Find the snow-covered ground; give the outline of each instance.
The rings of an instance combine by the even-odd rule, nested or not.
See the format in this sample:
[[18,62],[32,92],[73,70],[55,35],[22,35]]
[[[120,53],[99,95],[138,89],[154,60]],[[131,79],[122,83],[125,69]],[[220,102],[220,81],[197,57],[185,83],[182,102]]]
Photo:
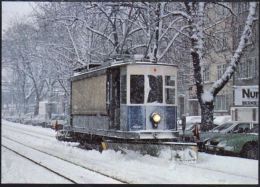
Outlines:
[[[105,151],[101,154],[97,151],[93,150],[89,151],[80,149],[76,147],[77,143],[58,142],[55,138],[55,134],[54,130],[8,122],[2,119],[2,144],[11,146],[11,143],[3,137],[8,137],[17,140],[17,141],[56,156],[91,169],[130,183],[138,184],[192,184],[258,184],[258,161],[247,159],[234,157],[220,156],[203,153],[199,153],[199,157],[196,163],[181,162],[169,158],[168,154],[164,153],[158,157],[154,157],[147,155],[143,155],[130,151],[126,154],[109,150]],[[18,157],[8,150],[2,147],[2,183],[70,183],[70,182],[53,175],[47,171],[45,173],[43,168],[33,168],[34,166],[29,166],[30,162]],[[114,183],[106,179],[101,179],[100,175],[92,174],[90,180],[78,180],[79,183]],[[75,173],[80,171],[68,166],[63,168],[65,173],[76,178]],[[38,157],[32,150],[29,155],[33,157]],[[43,160],[46,162],[55,162],[48,160]],[[24,149],[25,155],[29,152]],[[56,167],[60,166],[56,162]],[[26,170],[28,172],[21,172]]]
[[2,147],[2,175],[1,177],[2,183],[71,183],[71,182],[58,176],[55,174],[39,166],[35,165],[34,165],[28,160],[22,157],[17,156],[16,154],[7,149]]

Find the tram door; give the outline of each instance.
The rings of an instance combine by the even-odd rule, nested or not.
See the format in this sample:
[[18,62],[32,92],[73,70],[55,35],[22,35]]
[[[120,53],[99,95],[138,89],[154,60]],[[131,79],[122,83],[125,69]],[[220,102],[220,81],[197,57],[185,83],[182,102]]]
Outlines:
[[110,70],[109,77],[109,109],[110,125],[110,129],[115,129],[119,130],[120,128],[120,73],[119,69],[112,69],[114,70]]

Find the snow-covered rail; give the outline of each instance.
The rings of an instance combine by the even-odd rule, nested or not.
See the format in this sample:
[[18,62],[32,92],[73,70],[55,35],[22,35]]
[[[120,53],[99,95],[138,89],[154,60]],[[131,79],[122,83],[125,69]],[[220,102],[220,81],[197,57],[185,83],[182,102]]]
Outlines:
[[235,173],[225,171],[225,173],[223,170],[213,169],[208,168],[200,166],[195,166],[190,164],[182,163],[182,164],[190,167],[197,168],[202,170],[214,172],[223,174],[223,173],[228,175],[237,177],[241,177],[245,179],[251,179],[258,180],[258,178],[250,176],[247,176]]
[[72,184],[76,184],[78,183],[74,181],[74,180],[67,177],[59,173],[48,167],[44,165],[39,162],[35,161],[32,159],[20,153],[13,149],[8,147],[9,146],[1,145],[3,147],[16,154],[17,155],[18,155],[30,161],[39,166],[44,168],[49,171],[67,180],[70,182],[74,183]]
[[[14,151],[18,154],[22,155],[27,158],[34,161],[36,163],[43,165],[44,160],[45,161],[44,166],[48,168],[55,168],[56,172],[59,173],[63,173],[64,177],[66,174],[69,176],[71,175],[71,171],[67,171],[63,168],[68,168],[75,171],[73,177],[67,177],[69,179],[75,183],[90,183],[83,178],[83,176],[77,176],[81,173],[85,175],[95,175],[99,175],[100,178],[106,178],[105,180],[109,183],[125,183],[127,184],[128,182],[100,172],[96,170],[91,169],[73,162],[57,156],[38,149],[34,147],[26,145],[11,138],[6,136],[2,136],[2,146],[3,146]],[[41,158],[41,157],[44,157],[43,162]],[[35,154],[39,156],[37,158]],[[51,164],[55,164],[52,167]],[[53,170],[54,172],[54,169],[50,169]],[[94,177],[97,178],[97,176]],[[104,179],[101,180],[104,181]],[[33,157],[35,158],[30,158]]]
[[[105,151],[101,154],[97,151],[87,151],[77,148],[78,143],[60,142],[54,138],[55,132],[48,129],[19,124],[10,123],[2,120],[2,144],[12,146],[16,150],[29,156],[38,156],[36,161],[46,164],[51,164],[51,168],[60,171],[63,166],[62,174],[66,173],[66,176],[73,177],[79,183],[115,183],[115,180],[111,182],[112,178],[103,179],[97,174],[85,174],[86,171],[74,166],[71,167],[66,164],[60,162],[60,159],[50,161],[50,156],[46,158],[43,155],[25,147],[19,147],[19,145],[3,137],[5,136],[24,144],[72,162],[73,163],[89,168],[93,171],[98,171],[102,174],[106,174],[122,181],[126,181],[129,183],[166,184],[254,184],[258,184],[258,161],[240,158],[213,155],[204,153],[200,153],[198,162],[181,162],[170,158],[164,154],[157,158],[145,155],[141,155],[131,151],[126,154],[119,154],[121,152]],[[9,174],[13,173],[12,169],[18,166],[9,167],[13,157],[8,158],[5,156],[1,158],[4,172],[3,178],[7,181],[16,181],[15,176],[23,176],[19,182],[30,182],[31,177],[27,175],[21,175],[23,171],[23,167],[29,166],[22,163],[19,171],[13,176]],[[47,179],[41,178],[40,174],[33,173],[33,177],[31,182],[36,181],[43,181],[44,184]],[[50,177],[54,177],[50,181],[60,182],[62,178],[53,179],[57,176],[53,173]],[[40,135],[44,135],[51,136],[49,140],[40,137]],[[14,128],[8,128],[8,126],[17,127],[17,131],[13,131]],[[26,135],[18,130],[23,128],[23,132],[28,132]],[[35,134],[31,137],[29,134]],[[11,152],[6,155],[11,155]],[[89,176],[88,180],[85,178]],[[43,176],[49,176],[47,174]]]
[[8,130],[12,130],[10,131],[15,132],[21,134],[21,133],[26,135],[33,136],[34,137],[43,139],[48,140],[53,140],[54,138],[55,137],[45,136],[47,135],[42,135],[34,133],[28,132],[24,130],[20,129],[19,130],[14,128],[15,127],[10,127],[12,128]]
[[40,137],[47,139],[47,138],[49,139],[53,139],[54,135],[54,132],[52,136],[52,134],[39,134],[39,131],[36,131],[31,128],[23,128],[27,126],[23,125],[21,126],[23,127],[18,128],[17,126],[5,125],[4,124],[5,129],[11,130],[14,131],[19,132],[30,135]]

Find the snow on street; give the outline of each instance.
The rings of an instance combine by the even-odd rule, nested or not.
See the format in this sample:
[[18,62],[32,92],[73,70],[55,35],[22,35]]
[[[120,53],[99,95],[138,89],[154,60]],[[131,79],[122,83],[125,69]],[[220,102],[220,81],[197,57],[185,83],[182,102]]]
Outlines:
[[39,166],[35,165],[34,165],[29,161],[24,158],[18,156],[14,153],[7,149],[2,147],[2,183],[55,183],[71,183],[71,182],[60,177]]
[[7,139],[3,138],[3,144],[7,145],[13,149],[18,150],[18,152],[30,158],[40,164],[48,167],[68,178],[71,179],[77,183],[118,183],[111,179],[106,177],[102,176],[90,171],[86,171],[85,169],[67,162],[54,157],[50,157],[50,156],[24,146],[20,146],[16,143]]
[[[55,138],[55,134],[54,130],[8,122],[2,119],[2,144],[10,147],[39,161],[72,178],[79,183],[118,183],[117,178],[128,183],[154,184],[152,183],[161,184],[258,184],[258,161],[242,158],[212,155],[204,153],[199,153],[199,157],[197,163],[186,163],[168,159],[166,152],[158,157],[154,157],[147,155],[143,155],[130,151],[126,154],[109,150],[105,151],[101,154],[96,150],[87,151],[76,147],[77,143],[58,142]],[[71,183],[71,182],[51,173],[43,168],[32,164],[28,161],[18,156],[6,149],[2,147],[2,183]],[[31,148],[38,149],[56,157],[61,158],[70,162],[90,169],[99,173],[88,172],[84,171],[72,164],[62,162],[56,158],[47,157],[39,153]],[[16,143],[6,138],[8,138],[29,146],[29,148]],[[102,176],[100,174],[113,177],[114,179]]]

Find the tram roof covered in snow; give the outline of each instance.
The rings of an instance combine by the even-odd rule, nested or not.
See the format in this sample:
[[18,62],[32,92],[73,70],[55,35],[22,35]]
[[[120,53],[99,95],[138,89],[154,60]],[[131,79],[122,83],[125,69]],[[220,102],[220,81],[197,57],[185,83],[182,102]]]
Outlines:
[[147,65],[157,65],[168,66],[179,67],[175,64],[161,63],[156,63],[153,61],[149,59],[145,58],[144,59],[142,55],[118,55],[107,58],[102,64],[100,63],[92,63],[82,67],[74,69],[74,74],[71,79],[71,80],[75,80],[79,79],[86,74],[91,73],[98,72],[104,70],[104,71],[109,68],[119,67],[120,66],[124,66],[132,64]]

